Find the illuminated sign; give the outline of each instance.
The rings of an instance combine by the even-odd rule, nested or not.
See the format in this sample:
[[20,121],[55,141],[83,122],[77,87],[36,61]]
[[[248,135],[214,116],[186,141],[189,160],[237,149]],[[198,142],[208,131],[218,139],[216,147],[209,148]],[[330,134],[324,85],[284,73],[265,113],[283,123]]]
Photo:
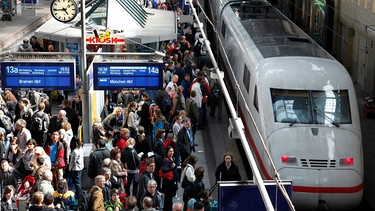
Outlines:
[[162,80],[163,76],[162,61],[158,62],[157,61],[151,62],[118,61],[114,62],[93,62],[94,74],[94,90],[117,90],[125,88],[126,89],[158,90],[162,88]]
[[86,40],[87,44],[125,44],[125,39],[117,36],[113,36],[115,37],[100,38],[94,37],[86,37]]
[[7,61],[1,62],[2,87],[3,89],[14,90],[38,89],[45,90],[75,90],[75,60],[70,60],[55,62],[51,62],[51,60],[39,60],[37,61]]

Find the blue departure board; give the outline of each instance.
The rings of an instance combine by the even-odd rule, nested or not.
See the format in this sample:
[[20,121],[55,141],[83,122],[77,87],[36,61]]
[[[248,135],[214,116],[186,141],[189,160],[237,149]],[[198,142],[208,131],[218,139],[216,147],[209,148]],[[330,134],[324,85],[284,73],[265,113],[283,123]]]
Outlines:
[[56,62],[50,62],[50,60],[45,60],[41,61],[7,61],[1,62],[2,87],[3,89],[14,90],[37,89],[44,90],[75,90],[75,77],[76,73],[75,68],[75,60],[62,61]]
[[93,66],[94,80],[94,90],[109,90],[130,89],[153,90],[157,90],[162,89],[163,77],[163,65],[162,61],[142,62],[117,61],[115,62],[94,62]]

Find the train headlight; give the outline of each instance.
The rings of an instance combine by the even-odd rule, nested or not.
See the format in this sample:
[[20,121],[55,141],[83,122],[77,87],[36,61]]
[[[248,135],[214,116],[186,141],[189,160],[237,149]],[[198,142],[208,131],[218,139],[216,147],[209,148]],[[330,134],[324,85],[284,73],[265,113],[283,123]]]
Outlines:
[[354,164],[354,158],[350,157],[345,157],[347,158],[341,158],[339,162],[340,167],[342,167],[353,166]]
[[283,164],[293,165],[297,165],[297,158],[293,156],[281,156],[281,160]]

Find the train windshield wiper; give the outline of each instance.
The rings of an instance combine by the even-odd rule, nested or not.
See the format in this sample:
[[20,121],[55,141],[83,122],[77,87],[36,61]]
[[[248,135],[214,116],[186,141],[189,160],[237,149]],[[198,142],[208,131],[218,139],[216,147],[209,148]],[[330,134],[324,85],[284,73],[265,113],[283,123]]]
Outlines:
[[296,123],[298,122],[299,123],[298,119],[296,118],[292,120],[293,121],[289,123],[290,128],[291,127]]
[[339,123],[336,122],[325,114],[324,112],[317,108],[319,107],[315,106],[314,109],[316,112],[316,113],[321,115],[322,116],[327,120],[333,125],[337,127],[340,127]]

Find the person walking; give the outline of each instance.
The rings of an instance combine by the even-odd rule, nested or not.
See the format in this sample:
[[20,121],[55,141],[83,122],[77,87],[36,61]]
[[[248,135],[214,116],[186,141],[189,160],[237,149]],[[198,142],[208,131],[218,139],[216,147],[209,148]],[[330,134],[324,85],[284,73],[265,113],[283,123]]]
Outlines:
[[233,162],[233,156],[231,153],[227,152],[223,154],[223,161],[217,168],[215,173],[216,181],[239,181],[241,180],[241,176],[239,172],[238,166]]

